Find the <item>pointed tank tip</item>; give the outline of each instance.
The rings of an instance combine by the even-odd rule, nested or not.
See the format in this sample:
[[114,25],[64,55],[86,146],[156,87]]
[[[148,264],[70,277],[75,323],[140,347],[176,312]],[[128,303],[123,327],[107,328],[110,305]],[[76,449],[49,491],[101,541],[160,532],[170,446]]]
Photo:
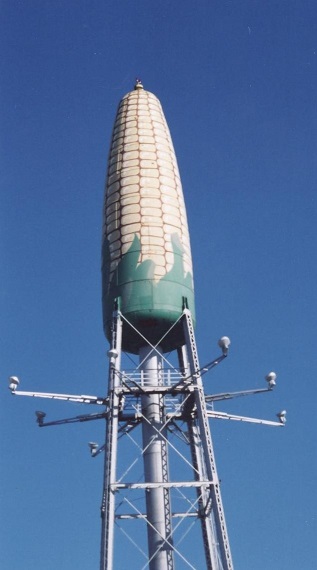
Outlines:
[[141,80],[138,78],[136,78],[136,82],[134,88],[135,90],[139,89],[143,89],[143,86]]

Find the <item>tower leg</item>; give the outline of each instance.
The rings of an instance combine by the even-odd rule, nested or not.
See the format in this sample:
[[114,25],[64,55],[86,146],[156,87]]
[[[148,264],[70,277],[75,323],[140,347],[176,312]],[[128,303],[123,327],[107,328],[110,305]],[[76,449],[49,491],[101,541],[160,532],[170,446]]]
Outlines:
[[195,477],[201,479],[206,478],[211,484],[208,491],[203,487],[199,489],[200,495],[200,515],[205,549],[206,563],[208,570],[233,570],[233,566],[225,520],[215,460],[207,413],[202,381],[199,371],[200,369],[191,315],[189,309],[184,309],[184,329],[190,370],[194,380],[194,404],[195,412],[188,417],[188,424],[192,455],[193,465],[199,474]]
[[[164,406],[163,397],[159,394],[148,394],[142,396],[142,413],[143,417],[142,426],[144,470],[145,482],[162,484],[168,481],[166,441],[163,436],[164,422]],[[163,485],[159,487],[146,490],[147,530],[148,534],[149,570],[173,570],[173,559],[170,533],[171,529],[169,491]],[[159,386],[162,382],[162,359],[159,353],[147,346],[140,349],[140,368],[144,386]]]
[[115,504],[115,491],[114,487],[116,479],[117,446],[118,434],[119,412],[119,399],[118,388],[120,385],[121,347],[122,331],[122,322],[119,313],[115,313],[113,320],[111,348],[109,352],[110,361],[109,364],[109,386],[108,390],[109,404],[109,411],[106,426],[106,436],[105,455],[104,474],[103,495],[101,509],[102,525],[100,570],[112,570],[113,566],[114,534]]

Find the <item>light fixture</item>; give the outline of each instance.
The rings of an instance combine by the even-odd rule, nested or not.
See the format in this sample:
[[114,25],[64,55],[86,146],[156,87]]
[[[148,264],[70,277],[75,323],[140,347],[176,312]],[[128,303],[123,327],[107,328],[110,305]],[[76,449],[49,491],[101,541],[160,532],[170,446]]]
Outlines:
[[13,394],[14,391],[15,392],[20,382],[18,378],[19,377],[14,376],[10,376],[12,377],[9,377],[9,388]]
[[277,376],[275,372],[271,371],[265,376],[265,380],[268,382],[269,388],[273,389],[272,388],[276,385],[276,378]]
[[218,345],[221,349],[224,356],[226,356],[228,353],[229,347],[231,342],[229,337],[225,336],[224,336],[220,338],[218,342]]
[[282,410],[282,411],[276,414],[279,419],[279,421],[283,424],[287,423],[286,422],[286,410]]
[[94,442],[90,442],[88,443],[92,457],[94,457],[96,455],[98,447],[98,444]]
[[36,416],[38,425],[41,426],[43,425],[43,421],[46,416],[46,413],[42,411],[37,411],[35,412]]
[[112,348],[108,350],[107,355],[109,358],[113,358],[116,359],[118,356],[118,351],[116,349]]

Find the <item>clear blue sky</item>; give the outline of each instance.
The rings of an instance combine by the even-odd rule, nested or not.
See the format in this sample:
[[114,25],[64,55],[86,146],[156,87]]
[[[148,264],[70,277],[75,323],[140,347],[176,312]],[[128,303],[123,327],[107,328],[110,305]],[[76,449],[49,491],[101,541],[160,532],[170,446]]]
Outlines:
[[[231,355],[206,381],[209,392],[265,386],[263,376],[272,369],[279,374],[275,393],[228,403],[218,409],[270,419],[286,407],[289,421],[285,429],[213,421],[212,427],[235,570],[315,570],[317,557],[316,444],[316,301],[317,9],[315,0],[166,1],[140,0],[1,0],[2,97],[1,108],[2,161],[0,230],[1,280],[0,368],[1,372],[1,479],[0,566],[5,570],[43,568],[47,570],[97,569],[99,564],[100,506],[103,459],[90,459],[87,444],[91,440],[103,441],[103,423],[37,429],[33,411],[43,408],[52,419],[85,412],[80,405],[12,398],[7,388],[7,376],[19,375],[24,389],[104,394],[107,381],[106,342],[102,333],[100,267],[101,216],[108,147],[117,104],[139,75],[146,89],[158,95],[170,127],[180,168],[190,227],[197,306],[197,340],[202,364],[218,354],[216,340],[225,333],[232,338]],[[201,553],[197,553],[197,568],[203,568]]]

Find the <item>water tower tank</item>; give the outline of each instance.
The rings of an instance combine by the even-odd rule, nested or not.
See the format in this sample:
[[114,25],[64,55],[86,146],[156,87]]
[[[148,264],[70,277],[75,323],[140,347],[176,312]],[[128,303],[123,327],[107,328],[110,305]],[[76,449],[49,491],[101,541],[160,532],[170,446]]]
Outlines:
[[106,336],[109,340],[113,310],[117,306],[126,320],[123,326],[123,350],[136,354],[144,344],[143,336],[155,345],[173,327],[160,344],[164,352],[172,350],[183,344],[182,325],[176,323],[186,305],[194,316],[193,273],[187,219],[181,182],[174,149],[169,130],[159,100],[151,93],[145,90],[138,80],[134,90],[125,95],[119,105],[114,125],[109,156],[105,197],[102,254],[103,317]]

